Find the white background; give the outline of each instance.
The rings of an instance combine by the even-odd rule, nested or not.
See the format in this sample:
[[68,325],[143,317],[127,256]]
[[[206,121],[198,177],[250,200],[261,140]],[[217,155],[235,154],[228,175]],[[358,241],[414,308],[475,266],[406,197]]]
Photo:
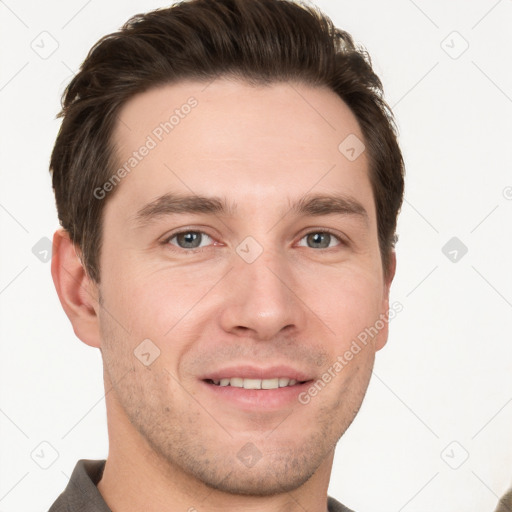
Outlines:
[[[407,169],[405,201],[399,221],[398,264],[391,300],[401,302],[403,310],[391,323],[388,345],[378,354],[374,375],[359,415],[339,443],[328,493],[358,512],[493,512],[498,498],[512,482],[512,278],[510,268],[512,248],[512,67],[512,0],[434,1],[387,0],[347,1],[320,0],[317,4],[369,51],[396,116]],[[100,353],[77,340],[54,291],[49,262],[42,263],[31,250],[42,237],[51,238],[58,224],[47,164],[59,125],[56,119],[61,93],[92,45],[103,35],[117,30],[131,15],[165,5],[157,1],[138,0],[46,2],[5,0],[0,2],[0,40],[1,163],[0,214],[1,235],[0,268],[1,344],[0,461],[0,512],[46,511],[64,488],[78,458],[106,458],[108,446]],[[469,249],[456,263],[449,260],[441,249],[454,236]],[[46,51],[59,44],[54,53],[43,60],[34,49],[43,39]],[[39,467],[52,461],[52,449],[42,441],[50,444],[59,456],[47,470]]]

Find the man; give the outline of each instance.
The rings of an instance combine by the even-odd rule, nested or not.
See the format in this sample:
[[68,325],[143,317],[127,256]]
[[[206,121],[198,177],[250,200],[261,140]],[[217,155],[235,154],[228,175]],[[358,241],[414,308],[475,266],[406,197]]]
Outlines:
[[336,443],[356,416],[370,380],[375,354],[388,340],[389,289],[395,272],[396,220],[403,198],[403,163],[391,116],[367,55],[356,49],[351,38],[315,9],[280,0],[190,0],[131,19],[121,30],[98,41],[67,88],[63,101],[63,121],[50,162],[61,228],[55,233],[52,275],[62,305],[80,340],[102,351],[109,437],[107,461],[81,460],[51,511],[304,511],[317,512],[349,510],[327,494]]

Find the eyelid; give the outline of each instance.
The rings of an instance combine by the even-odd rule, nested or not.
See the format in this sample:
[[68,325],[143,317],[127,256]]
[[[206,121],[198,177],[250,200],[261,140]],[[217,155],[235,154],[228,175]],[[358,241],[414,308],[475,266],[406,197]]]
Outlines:
[[214,242],[218,242],[215,237],[211,235],[207,232],[201,229],[194,227],[187,227],[181,228],[169,234],[166,234],[161,242],[162,245],[171,246],[175,251],[180,252],[193,253],[200,252],[209,247],[204,247],[192,249],[186,249],[170,244],[170,240],[181,234],[190,232],[199,233],[207,236],[213,240]]
[[[314,227],[312,228],[306,228],[307,230],[300,236],[299,240],[302,240],[306,236],[312,233],[327,233],[335,237],[340,243],[340,245],[348,245],[348,237],[344,237],[340,235],[338,231],[328,228],[318,227]],[[322,249],[324,250],[333,249],[334,247],[330,248]]]
[[[195,232],[209,237],[215,242],[219,243],[215,238],[207,232],[195,227],[185,227],[166,235],[162,241],[162,245],[171,246],[173,251],[189,253],[198,253],[212,246],[213,244],[206,247],[192,249],[184,249],[169,243],[171,239],[180,234],[191,232]],[[306,231],[300,235],[299,241],[308,235],[314,233],[327,233],[335,237],[339,241],[339,245],[348,245],[349,242],[336,231],[329,228],[319,227],[306,228]],[[334,247],[320,249],[320,251],[327,251],[330,249],[334,249]]]

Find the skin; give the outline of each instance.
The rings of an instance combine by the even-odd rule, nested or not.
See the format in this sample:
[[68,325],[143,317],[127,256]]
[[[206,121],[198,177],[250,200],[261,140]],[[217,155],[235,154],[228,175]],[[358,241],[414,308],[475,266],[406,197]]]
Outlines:
[[[376,354],[388,340],[387,324],[306,406],[296,401],[280,409],[264,411],[236,406],[206,392],[199,377],[213,369],[244,363],[263,367],[286,363],[318,378],[348,349],[355,338],[389,310],[389,290],[395,269],[394,252],[388,280],[384,278],[377,236],[377,222],[366,151],[351,163],[337,148],[350,133],[363,139],[358,123],[346,104],[329,89],[286,83],[258,88],[223,78],[208,85],[194,81],[162,86],[137,95],[123,106],[114,136],[120,163],[126,161],[158,124],[194,95],[199,104],[129,173],[106,199],[100,268],[101,285],[90,281],[65,231],[55,232],[52,274],[59,297],[79,339],[102,350],[110,447],[104,474],[97,487],[113,511],[297,511],[324,512],[335,446],[356,415],[365,394]],[[237,215],[186,214],[162,216],[144,227],[135,227],[134,214],[147,203],[166,192],[223,196],[239,205]],[[368,212],[368,224],[356,215],[294,216],[288,204],[308,193],[336,193],[351,195]],[[144,366],[133,354],[144,339],[151,339],[161,353],[150,366]],[[203,251],[192,254],[180,237],[165,241],[179,230],[206,233],[200,244]],[[264,250],[250,265],[235,250],[250,235]],[[236,453],[250,441],[262,456],[251,468],[241,463]],[[335,234],[323,248],[309,239],[308,233],[323,233],[326,228]]]

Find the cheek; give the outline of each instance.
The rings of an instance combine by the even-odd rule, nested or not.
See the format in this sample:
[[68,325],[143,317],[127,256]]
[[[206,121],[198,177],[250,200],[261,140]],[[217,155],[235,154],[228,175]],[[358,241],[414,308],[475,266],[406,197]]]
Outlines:
[[102,282],[103,295],[111,313],[117,319],[133,334],[145,335],[144,329],[150,327],[161,336],[173,325],[173,320],[182,316],[186,313],[189,297],[194,295],[190,286],[185,286],[184,272],[155,272],[145,266],[142,261],[128,258],[123,260],[119,259],[115,266],[110,266],[109,271],[104,273],[104,278]]
[[[118,329],[119,335],[123,337],[123,349],[133,353],[137,351],[148,352],[138,348],[143,342],[148,344],[149,352],[158,353],[157,366],[164,366],[174,373],[177,371],[177,363],[198,337],[203,320],[211,322],[215,312],[211,312],[205,320],[198,317],[208,304],[205,295],[215,282],[211,276],[207,279],[203,279],[184,269],[150,269],[134,265],[132,269],[120,265],[104,284],[108,297],[104,304],[116,322],[123,326],[123,330]],[[106,322],[113,323],[107,317]]]
[[322,287],[317,286],[309,289],[307,303],[323,322],[332,335],[341,343],[349,342],[366,328],[375,323],[381,313],[382,301],[382,285],[375,275],[355,270],[336,276],[331,276]]

